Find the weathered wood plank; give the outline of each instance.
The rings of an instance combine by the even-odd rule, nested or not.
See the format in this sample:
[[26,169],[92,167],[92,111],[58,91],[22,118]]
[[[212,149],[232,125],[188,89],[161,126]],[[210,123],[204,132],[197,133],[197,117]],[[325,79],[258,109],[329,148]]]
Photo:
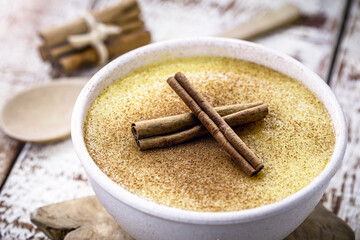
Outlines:
[[[26,155],[29,149],[23,150],[23,158],[20,158],[14,166],[14,170],[2,190],[0,200],[0,239],[27,239],[32,237],[43,238],[43,234],[37,234],[37,230],[30,224],[28,211],[37,204],[42,205],[48,198],[57,201],[57,197],[52,198],[54,193],[50,191],[47,196],[47,189],[53,189],[59,195],[66,198],[72,198],[76,193],[80,196],[86,195],[92,192],[83,174],[79,163],[72,149],[71,141],[67,141],[66,149],[61,150],[61,144],[50,152],[42,153],[34,149],[42,149],[42,145],[34,145],[30,151],[33,155]],[[77,17],[80,9],[90,9],[95,1],[88,1],[76,0],[63,2],[42,0],[33,2],[20,0],[14,1],[0,1],[1,14],[0,19],[0,41],[2,45],[0,53],[0,108],[6,100],[22,89],[40,83],[50,81],[50,67],[43,63],[37,52],[37,48],[40,42],[37,35],[37,31],[44,28],[63,23],[64,19],[71,19]],[[23,144],[6,136],[0,131],[0,187],[9,171],[14,159]],[[59,165],[55,167],[62,172],[58,174],[50,173],[45,170],[54,168],[50,161],[54,157]],[[63,152],[68,153],[72,157],[61,156]],[[22,163],[24,157],[28,160]],[[65,181],[67,185],[61,184]],[[76,168],[75,174],[73,168]]]
[[[66,7],[76,6],[79,2],[74,1],[71,5],[64,3],[61,8],[57,6],[56,2],[38,1],[31,3],[24,1],[1,1],[0,32],[0,41],[2,45],[0,53],[0,109],[6,100],[20,90],[37,83],[49,81],[49,67],[43,64],[37,53],[38,39],[36,33],[36,29],[43,25],[47,25],[53,23],[61,22],[60,16],[75,16],[77,12],[71,11],[65,11]],[[0,187],[1,187],[13,163],[14,159],[21,147],[22,143],[9,138],[0,129],[0,147],[1,151],[0,158]],[[41,19],[46,14],[53,19],[42,22]]]
[[[48,145],[27,145],[18,159],[0,194],[0,236],[7,238],[15,238],[19,239],[30,238],[40,239],[45,236],[35,230],[29,219],[29,213],[39,206],[82,196],[92,193],[69,139],[61,142]],[[96,8],[113,3],[116,0],[100,1],[84,1],[78,0],[68,1],[58,5],[56,0],[31,2],[22,0],[6,1],[1,2],[3,11],[0,17],[0,36],[6,40],[2,47],[16,50],[10,61],[1,60],[0,65],[5,67],[0,69],[0,77],[7,79],[5,84],[8,90],[17,90],[39,81],[48,81],[50,70],[48,66],[41,62],[36,50],[38,41],[34,30],[62,23],[80,14],[81,10],[95,6]],[[214,0],[186,1],[141,0],[140,3],[145,21],[153,36],[153,41],[157,41],[182,37],[215,35],[268,9],[276,7],[286,1],[269,1],[227,0],[219,2]],[[344,7],[346,1],[316,0],[309,2],[293,0],[302,9],[306,16],[297,25],[277,31],[255,40],[256,42],[286,53],[298,59],[325,78],[330,66],[331,56],[335,45]],[[13,36],[18,39],[18,43],[13,42],[5,36]],[[11,55],[12,51],[7,49],[6,54],[2,56]],[[15,13],[20,11],[24,13],[21,17]],[[2,31],[4,25],[13,27],[7,27]],[[0,88],[1,94],[5,94]]]
[[[79,13],[78,9],[87,9],[95,3],[91,1],[72,0],[60,4],[56,1],[38,1],[34,2],[24,1],[1,1],[0,4],[1,13],[0,18],[0,40],[1,44],[0,59],[0,110],[6,100],[22,89],[40,83],[50,81],[50,66],[43,63],[38,53],[37,49],[40,42],[37,33],[38,30],[55,25],[61,24],[65,18],[75,18]],[[13,140],[8,137],[0,130],[0,149],[2,150],[0,156],[0,186],[2,186],[3,182],[7,175],[15,157],[22,146],[20,142]]]
[[[37,30],[57,24],[62,23],[64,18],[74,18],[79,14],[78,9],[88,9],[95,1],[83,1],[79,0],[69,1],[60,4],[58,1],[37,1],[33,2],[25,1],[8,1],[0,1],[1,16],[0,14],[0,41],[2,45],[0,53],[0,109],[5,101],[19,91],[27,87],[43,82],[50,81],[50,69],[48,65],[44,64],[38,55],[37,48],[40,41],[37,36]],[[6,186],[1,190],[0,209],[0,239],[23,239],[32,237],[36,232],[35,228],[29,222],[29,217],[27,213],[29,204],[33,204],[37,201],[32,197],[41,196],[41,200],[47,198],[39,193],[29,194],[29,191],[32,187],[28,185],[23,185],[19,182],[23,179],[33,178],[32,184],[35,184],[34,180],[39,178],[31,172],[39,168],[35,165],[25,169],[20,166],[18,161],[14,168],[21,172],[20,175],[14,173],[16,181],[20,181],[14,185],[11,178]],[[2,185],[7,176],[17,154],[23,144],[8,137],[0,130],[0,187]],[[49,182],[49,177],[42,182],[38,182],[39,188],[37,191],[46,193],[46,188],[52,188],[56,189],[57,182],[54,178],[51,186],[42,185]],[[78,172],[71,177],[87,186],[85,189],[90,190],[82,175]],[[56,156],[59,154],[49,153],[51,155]],[[71,190],[66,187],[65,192]],[[73,149],[69,144],[68,149]],[[2,217],[7,213],[7,218]],[[79,170],[80,166],[75,164]],[[56,161],[63,161],[61,158]],[[72,192],[79,192],[77,189]],[[37,160],[42,159],[37,156]],[[29,162],[33,162],[32,157]],[[71,163],[67,163],[71,168]],[[60,191],[59,195],[64,195]],[[11,199],[12,195],[16,199]],[[44,234],[39,234],[40,238]],[[71,161],[77,161],[76,158]]]
[[15,159],[23,144],[6,136],[1,130],[0,133],[0,190],[2,185],[9,173]]
[[341,23],[346,0],[338,1],[321,0],[305,1],[296,0],[290,1],[283,0],[279,1],[236,1],[232,0],[216,1],[164,1],[145,0],[140,2],[147,25],[151,32],[155,42],[170,39],[174,39],[183,37],[202,36],[213,36],[230,29],[237,25],[246,21],[253,16],[261,14],[265,11],[276,8],[287,2],[291,2],[300,7],[303,14],[302,19],[296,24],[290,27],[279,30],[253,40],[255,42],[280,51],[292,56],[319,74],[322,78],[327,79],[328,72],[337,38],[338,31]]
[[38,207],[65,199],[70,199],[93,194],[74,151],[70,140],[66,140],[55,144],[40,145],[34,144],[28,144],[16,163],[10,176],[6,182],[4,191],[2,191],[0,199],[0,238],[9,239],[19,239],[40,238],[45,237],[30,222],[30,212]]
[[342,166],[332,180],[323,198],[324,204],[336,214],[347,222],[356,231],[356,239],[360,239],[360,67],[360,50],[359,46],[360,38],[360,0],[357,0],[352,3],[350,15],[345,34],[339,49],[339,56],[335,65],[334,71],[331,82],[331,86],[342,106],[347,120],[348,130],[348,143],[346,152]]

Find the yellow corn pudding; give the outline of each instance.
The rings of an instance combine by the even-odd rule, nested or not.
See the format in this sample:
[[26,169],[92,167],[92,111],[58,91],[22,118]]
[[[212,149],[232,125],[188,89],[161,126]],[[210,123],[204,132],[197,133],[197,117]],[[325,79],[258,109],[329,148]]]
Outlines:
[[[101,93],[94,102],[88,112],[84,126],[84,138],[88,152],[99,168],[112,180],[127,190],[140,197],[166,206],[195,211],[234,211],[258,207],[281,200],[305,187],[322,171],[333,152],[335,141],[334,129],[329,114],[324,106],[311,91],[297,81],[269,68],[248,62],[234,59],[215,57],[196,57],[166,61],[143,67],[112,84]],[[269,106],[269,113],[264,119],[235,128],[235,131],[264,164],[265,168],[253,177],[246,176],[211,136],[204,137],[182,144],[171,147],[139,151],[131,131],[131,123],[135,122],[178,114],[190,111],[165,81],[179,71],[183,72],[194,86],[210,103],[213,107],[241,103],[247,103],[261,101]]]

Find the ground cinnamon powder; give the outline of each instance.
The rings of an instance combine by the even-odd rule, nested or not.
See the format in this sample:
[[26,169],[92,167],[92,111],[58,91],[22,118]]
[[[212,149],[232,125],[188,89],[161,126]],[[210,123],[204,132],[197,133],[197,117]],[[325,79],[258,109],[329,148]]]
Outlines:
[[[232,211],[253,208],[272,203],[285,198],[304,187],[322,171],[333,151],[335,140],[334,130],[328,113],[324,106],[306,87],[292,79],[268,68],[251,63],[232,59],[211,57],[200,57],[168,61],[142,68],[110,86],[95,100],[87,116],[84,129],[85,142],[91,156],[102,171],[117,183],[138,196],[167,206],[196,211]],[[179,71],[183,72],[196,87],[214,107],[223,105],[261,101],[269,106],[269,113],[265,119],[235,129],[242,139],[258,155],[265,167],[256,177],[248,177],[234,164],[211,136],[168,148],[139,151],[133,139],[130,126],[132,122],[177,114],[189,111],[179,98],[166,83],[166,79]]]

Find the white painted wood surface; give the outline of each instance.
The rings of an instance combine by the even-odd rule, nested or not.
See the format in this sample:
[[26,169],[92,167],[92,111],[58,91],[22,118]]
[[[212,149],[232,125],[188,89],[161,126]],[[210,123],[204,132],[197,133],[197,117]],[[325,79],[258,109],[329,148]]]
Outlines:
[[[1,45],[0,52],[0,109],[6,100],[21,90],[39,83],[43,83],[51,80],[50,75],[51,68],[42,62],[37,50],[40,40],[37,35],[38,30],[57,24],[61,24],[64,18],[75,18],[79,13],[79,9],[89,9],[91,5],[89,1],[68,1],[60,4],[56,1],[18,1],[5,0],[0,2],[0,41]],[[10,139],[0,130],[0,188],[13,162],[13,161],[22,145],[20,142]]]
[[354,229],[357,239],[360,239],[360,49],[359,45],[360,41],[360,0],[357,0],[353,2],[346,30],[342,39],[338,55],[330,85],[343,108],[347,120],[348,130],[348,142],[347,149],[342,166],[332,180],[323,198],[324,205],[335,213],[341,218],[346,220],[350,226]]
[[[64,198],[73,198],[76,193],[81,194],[83,190],[91,194],[91,190],[83,176],[80,165],[72,149],[71,141],[67,140],[63,148],[61,143],[56,144],[56,150],[50,145],[43,146],[39,145],[27,146],[14,166],[6,183],[1,190],[0,203],[0,239],[27,239],[32,237],[41,239],[45,237],[30,223],[29,215],[30,211],[45,202],[48,203],[51,197],[53,202]],[[15,93],[25,88],[36,84],[50,81],[50,67],[43,63],[37,51],[37,47],[40,42],[37,36],[37,30],[56,24],[61,24],[65,18],[73,18],[79,15],[79,9],[90,9],[91,1],[69,1],[60,4],[56,1],[9,1],[0,1],[0,40],[1,44],[0,57],[0,106]],[[20,143],[7,137],[1,131],[0,136],[0,173],[7,173],[21,145]],[[60,188],[56,197],[52,191],[47,190]],[[6,176],[3,175],[0,182],[0,187]],[[33,149],[42,149],[41,153]],[[58,173],[53,171],[58,169]]]
[[[0,238],[9,239],[42,239],[46,237],[30,223],[29,215],[35,208],[48,204],[91,194],[93,194],[72,146],[70,139],[61,142],[45,145],[27,144],[13,167],[9,176],[0,193]],[[0,104],[15,92],[28,86],[41,82],[50,81],[50,68],[40,60],[37,51],[37,46],[40,42],[36,35],[36,30],[59,24],[76,17],[85,9],[98,8],[110,4],[116,0],[102,1],[94,1],[71,0],[59,3],[55,0],[26,1],[22,0],[2,0],[0,4],[0,41],[2,45],[0,53]],[[154,42],[182,37],[203,36],[213,36],[268,9],[277,7],[286,1],[265,1],[228,0],[222,1],[188,0],[183,2],[172,0],[139,0],[144,19],[148,28],[152,34]],[[256,42],[288,54],[298,59],[325,79],[327,78],[333,53],[335,48],[346,1],[319,0],[305,1],[293,0],[304,12],[304,18],[296,24],[292,26],[255,39]],[[341,205],[339,215],[350,223],[354,230],[359,228],[354,216],[355,209]],[[344,180],[341,176],[335,187],[350,183],[351,175]],[[348,196],[344,195],[343,205],[348,203],[355,193],[350,190]],[[350,101],[355,101],[355,97],[349,98],[348,93],[343,95],[351,108],[350,113],[353,108]],[[0,142],[0,148],[8,143],[8,139]],[[96,70],[92,69],[83,74],[91,74]],[[343,83],[345,88],[351,91],[347,84]],[[335,197],[342,193],[337,189]],[[327,204],[328,208],[333,208],[332,204]],[[336,80],[331,84],[335,87]],[[360,194],[357,189],[358,199]]]

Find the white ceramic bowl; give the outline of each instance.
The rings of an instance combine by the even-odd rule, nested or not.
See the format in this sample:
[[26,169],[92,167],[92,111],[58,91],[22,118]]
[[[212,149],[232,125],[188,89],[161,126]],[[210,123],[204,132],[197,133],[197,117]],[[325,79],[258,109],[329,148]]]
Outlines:
[[[74,108],[71,128],[73,144],[89,179],[91,185],[99,199],[106,209],[125,230],[138,240],[145,239],[188,239],[282,239],[292,232],[307,217],[317,204],[322,196],[331,178],[340,165],[345,151],[347,134],[344,117],[338,101],[326,83],[317,75],[297,61],[290,57],[258,45],[244,41],[215,38],[197,38],[195,39],[178,40],[156,43],[140,48],[121,56],[105,66],[89,81],[80,94]],[[323,171],[311,183],[301,190],[278,202],[253,209],[230,212],[202,212],[188,211],[164,206],[143,199],[127,191],[115,183],[102,172],[92,160],[86,148],[83,138],[83,129],[84,119],[90,106],[97,97],[106,87],[142,66],[159,61],[193,56],[217,56],[242,59],[266,66],[298,80],[308,87],[324,104],[331,115],[336,134],[336,141],[334,153]]]

